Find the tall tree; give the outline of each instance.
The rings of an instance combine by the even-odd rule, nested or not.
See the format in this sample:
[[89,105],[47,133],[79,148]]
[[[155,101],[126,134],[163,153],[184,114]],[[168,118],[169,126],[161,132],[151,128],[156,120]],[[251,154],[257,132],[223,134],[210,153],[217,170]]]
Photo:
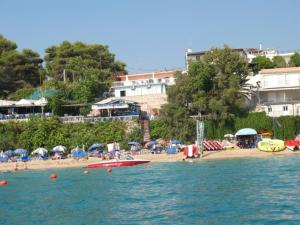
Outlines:
[[287,66],[287,64],[285,60],[282,56],[275,56],[275,58],[274,56],[272,60],[273,62],[273,67],[276,68],[282,68]]
[[231,123],[236,115],[243,113],[245,109],[243,107],[246,99],[243,93],[243,88],[246,83],[246,78],[248,74],[248,65],[245,59],[225,45],[223,49],[214,48],[207,52],[202,61],[198,61],[191,64],[187,74],[178,74],[176,84],[168,89],[168,104],[162,107],[160,114],[161,118],[167,125],[169,129],[175,137],[185,140],[192,140],[194,136],[194,126],[190,116],[200,114],[205,115],[210,119],[214,121],[220,126]]
[[289,63],[290,67],[291,66],[297,67],[300,66],[300,54],[299,53],[295,53],[295,54],[291,56]]
[[256,74],[262,69],[266,69],[273,68],[274,66],[271,60],[265,56],[258,56],[256,57],[252,60],[251,65],[250,65],[254,74]]
[[39,54],[29,49],[25,49],[21,52],[16,50],[17,46],[16,44],[8,40],[1,35],[0,36],[0,97],[7,97],[18,89],[26,87],[35,87],[39,85],[44,76],[42,65],[42,60],[39,55]]
[[115,57],[114,54],[110,53],[107,46],[98,44],[87,44],[80,42],[71,43],[67,41],[63,41],[59,46],[52,46],[46,49],[46,53],[45,57],[46,67],[48,75],[53,78],[59,80],[64,80],[64,74],[66,78],[71,81],[78,80],[88,76],[88,70],[92,69],[97,70],[100,75],[100,71],[105,71],[110,74],[112,73],[123,72],[125,73],[125,64],[115,61]]

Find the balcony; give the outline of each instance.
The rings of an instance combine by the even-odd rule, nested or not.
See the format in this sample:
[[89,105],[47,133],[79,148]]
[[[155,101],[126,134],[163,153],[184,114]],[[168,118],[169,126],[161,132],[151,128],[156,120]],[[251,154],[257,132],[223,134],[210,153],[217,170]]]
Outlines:
[[156,79],[158,78],[153,79],[141,80],[123,81],[118,81],[113,83],[112,85],[113,87],[117,87],[132,86],[130,87],[137,86],[142,86],[154,84],[162,84],[171,85],[175,84],[175,81],[176,79],[172,77],[173,78],[166,78]]

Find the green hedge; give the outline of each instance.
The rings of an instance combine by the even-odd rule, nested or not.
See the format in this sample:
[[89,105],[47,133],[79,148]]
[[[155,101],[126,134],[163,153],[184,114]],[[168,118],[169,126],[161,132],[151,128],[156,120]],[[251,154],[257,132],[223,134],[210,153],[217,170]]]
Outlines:
[[115,141],[121,143],[121,148],[128,149],[127,142],[132,140],[139,141],[142,139],[141,135],[141,131],[138,126],[128,133],[126,122],[114,121],[87,123],[62,123],[58,118],[52,117],[54,118],[36,119],[32,119],[27,122],[14,122],[0,123],[0,150],[23,148],[27,149],[31,151],[43,145],[48,149],[52,149],[55,145],[64,145],[70,150],[78,145],[83,146],[81,145],[88,146],[97,142],[107,144]]
[[[233,120],[231,124],[227,124],[223,126],[219,123],[215,121],[205,121],[205,135],[207,139],[222,139],[226,133],[235,134],[239,129],[246,128],[252,128],[256,130],[259,130],[264,128],[273,131],[275,137],[284,140],[289,139],[293,139],[296,135],[300,133],[300,116],[284,116],[276,118],[272,118],[267,116],[263,111],[258,113],[250,113],[242,117],[237,117]],[[169,137],[168,132],[169,126],[162,121],[151,121],[150,131],[151,137],[159,137],[171,139],[177,137]],[[196,121],[194,127],[190,127],[190,132],[196,133],[195,132]],[[194,140],[181,140],[184,141],[194,142]],[[178,133],[186,131],[178,130]],[[196,138],[196,135],[193,136]]]

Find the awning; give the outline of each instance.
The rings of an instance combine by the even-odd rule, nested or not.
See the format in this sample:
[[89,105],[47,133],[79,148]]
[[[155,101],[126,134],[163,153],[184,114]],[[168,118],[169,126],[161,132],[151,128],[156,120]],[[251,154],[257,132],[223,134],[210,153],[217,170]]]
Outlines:
[[253,135],[257,135],[257,134],[256,130],[255,130],[251,128],[244,128],[239,130],[238,130],[235,135],[236,136],[242,136]]

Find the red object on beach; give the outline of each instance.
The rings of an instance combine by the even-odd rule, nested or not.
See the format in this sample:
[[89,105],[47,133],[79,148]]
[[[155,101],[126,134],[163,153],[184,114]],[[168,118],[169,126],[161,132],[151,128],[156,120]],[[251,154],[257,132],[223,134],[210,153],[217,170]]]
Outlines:
[[133,160],[112,160],[100,162],[88,164],[86,167],[87,168],[94,168],[111,167],[116,167],[129,166],[133,166],[141,164],[149,163],[151,161],[147,160],[131,159]]
[[48,177],[51,179],[57,179],[57,174],[53,173]]
[[219,150],[223,150],[223,147],[221,143],[217,141],[204,141],[203,144],[205,150],[212,151]]
[[188,156],[188,147],[185,147],[183,151],[184,156]]
[[284,141],[284,144],[287,146],[300,146],[300,140],[288,140]]
[[292,149],[293,150],[297,148],[299,149],[300,145],[300,140],[287,140],[285,141],[284,142],[285,146],[287,146],[287,147]]
[[9,183],[5,180],[0,180],[0,186],[4,186],[8,184]]

